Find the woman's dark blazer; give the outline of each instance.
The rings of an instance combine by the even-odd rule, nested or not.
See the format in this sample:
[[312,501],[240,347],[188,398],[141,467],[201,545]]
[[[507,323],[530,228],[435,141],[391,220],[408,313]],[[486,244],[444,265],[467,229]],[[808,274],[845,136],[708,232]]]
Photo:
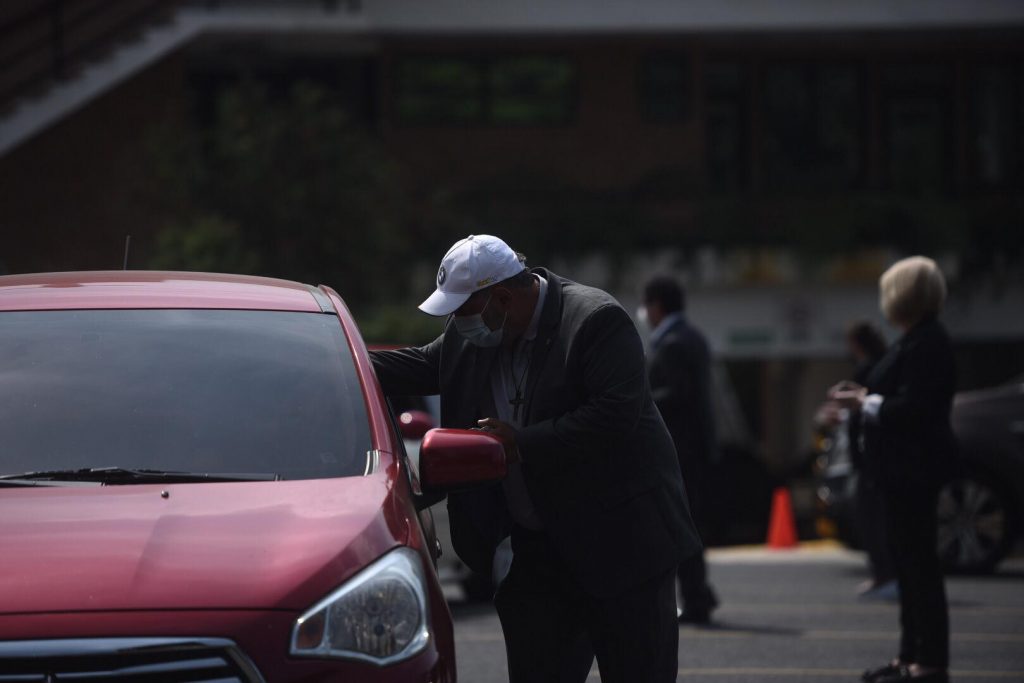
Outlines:
[[952,348],[947,332],[935,318],[927,318],[905,333],[873,368],[865,382],[869,393],[882,395],[884,399],[876,421],[866,420],[864,427],[865,465],[872,476],[887,489],[938,485],[949,473],[956,453],[956,442],[951,428],[950,415],[955,387],[955,366]]

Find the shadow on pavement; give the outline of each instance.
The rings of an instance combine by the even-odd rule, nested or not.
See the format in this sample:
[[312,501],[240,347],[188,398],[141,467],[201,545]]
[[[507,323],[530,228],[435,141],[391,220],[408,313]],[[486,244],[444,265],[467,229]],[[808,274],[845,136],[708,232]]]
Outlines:
[[1008,580],[1009,581],[1019,581],[1024,579],[1024,569],[1008,569],[1004,570],[997,570],[995,573],[987,575],[981,574],[974,575],[962,574],[957,574],[947,575],[947,579],[952,578],[963,577],[979,579],[986,579],[1000,581]]
[[749,625],[720,621],[716,621],[706,625],[685,625],[686,630],[698,632],[720,632],[741,635],[745,634],[752,635],[800,636],[804,633],[804,629],[757,625]]

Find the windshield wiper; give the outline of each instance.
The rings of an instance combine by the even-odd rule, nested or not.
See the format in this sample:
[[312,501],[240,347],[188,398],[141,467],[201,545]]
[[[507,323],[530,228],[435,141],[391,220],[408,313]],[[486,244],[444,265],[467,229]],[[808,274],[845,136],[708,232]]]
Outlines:
[[118,485],[148,483],[192,483],[217,482],[277,481],[282,478],[276,473],[214,473],[169,471],[150,469],[131,469],[116,467],[103,467],[28,472],[17,474],[0,475],[0,486],[60,485],[67,482],[93,482],[103,485]]

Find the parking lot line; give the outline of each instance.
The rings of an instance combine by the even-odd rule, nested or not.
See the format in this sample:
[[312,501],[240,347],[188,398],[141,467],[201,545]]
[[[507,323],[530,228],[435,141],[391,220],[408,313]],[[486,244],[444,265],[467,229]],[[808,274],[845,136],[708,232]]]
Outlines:
[[[770,637],[793,638],[808,640],[830,640],[889,641],[898,638],[898,633],[894,631],[832,630],[815,629],[792,633],[770,633],[739,627],[726,629],[683,629],[680,633],[680,640],[713,639],[737,639],[755,637]],[[950,635],[951,641],[965,643],[1024,643],[1024,633],[995,633],[961,632],[953,631]],[[502,634],[491,631],[475,631],[458,634],[461,642],[504,642]]]
[[[825,678],[840,678],[853,680],[861,674],[859,670],[849,669],[773,667],[723,667],[719,668],[678,668],[678,676],[695,677],[731,677],[740,676],[763,677],[802,677]],[[1024,680],[1024,671],[968,670],[952,670],[950,674],[952,678],[963,677],[1002,680]],[[599,680],[600,674],[595,669],[587,678]]]
[[[834,630],[810,630],[803,633],[798,636],[805,639],[818,640],[891,640],[900,637],[897,632],[856,631]],[[977,633],[952,631],[950,637],[953,642],[988,642],[1011,643],[1024,643],[1024,633]]]
[[[833,603],[816,602],[812,603],[729,603],[716,612],[716,616],[733,612],[807,613],[816,612],[858,614],[883,613],[895,613],[898,609],[898,605],[891,603],[860,603],[840,602]],[[1024,616],[1024,607],[987,605],[978,605],[962,606],[950,603],[949,608],[950,614],[1004,616]]]
[[[755,637],[770,637],[793,638],[808,640],[834,640],[887,641],[898,639],[899,635],[896,631],[834,630],[812,629],[801,632],[766,632],[738,627],[726,630],[704,629],[684,630],[680,632],[680,639],[731,639]],[[953,642],[972,643],[1024,643],[1024,633],[993,633],[959,632],[953,631],[950,637]]]

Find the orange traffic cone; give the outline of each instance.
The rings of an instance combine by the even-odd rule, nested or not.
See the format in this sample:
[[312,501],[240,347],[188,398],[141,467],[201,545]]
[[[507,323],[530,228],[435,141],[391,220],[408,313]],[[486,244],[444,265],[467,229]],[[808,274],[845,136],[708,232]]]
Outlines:
[[797,546],[798,540],[789,490],[785,487],[779,487],[774,490],[767,540],[767,547],[774,549],[785,549]]

